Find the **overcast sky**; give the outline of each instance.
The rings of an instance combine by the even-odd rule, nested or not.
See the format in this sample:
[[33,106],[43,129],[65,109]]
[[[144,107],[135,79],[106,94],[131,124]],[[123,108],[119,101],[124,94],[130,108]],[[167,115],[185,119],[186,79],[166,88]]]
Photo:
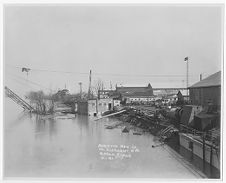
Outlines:
[[[4,49],[5,71],[5,84],[17,92],[22,92],[30,90],[46,89],[44,87],[55,90],[66,87],[71,90],[71,93],[78,92],[79,88],[78,82],[82,81],[84,90],[87,90],[89,69],[92,69],[93,74],[92,79],[93,84],[99,78],[103,80],[108,89],[111,81],[112,85],[119,84],[146,85],[150,82],[153,88],[162,87],[186,87],[186,64],[183,59],[189,56],[189,85],[193,84],[199,80],[199,74],[203,73],[203,77],[221,70],[222,42],[222,7],[216,6],[144,6],[96,6],[64,6],[60,5],[56,6],[10,6],[5,6],[4,25]],[[32,68],[28,76],[21,72],[21,67],[25,67]],[[64,71],[62,72],[52,72],[54,71]],[[33,82],[25,81],[27,79]]]

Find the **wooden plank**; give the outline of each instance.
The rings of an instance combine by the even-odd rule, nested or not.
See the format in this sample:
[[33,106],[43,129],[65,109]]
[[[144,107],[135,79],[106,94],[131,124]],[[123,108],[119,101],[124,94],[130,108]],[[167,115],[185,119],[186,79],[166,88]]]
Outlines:
[[125,112],[127,110],[123,110],[121,111],[107,115],[101,117],[94,120],[95,121],[108,117],[112,116]]

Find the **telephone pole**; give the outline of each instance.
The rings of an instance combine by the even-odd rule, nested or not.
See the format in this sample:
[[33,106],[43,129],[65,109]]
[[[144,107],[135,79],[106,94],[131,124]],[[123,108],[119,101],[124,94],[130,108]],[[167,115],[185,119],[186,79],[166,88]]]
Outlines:
[[187,96],[188,96],[188,92],[189,80],[189,64],[188,63],[189,63],[187,59]]
[[82,98],[82,82],[79,82],[80,90],[80,98]]
[[189,61],[188,57],[185,57],[184,61],[186,62],[187,66],[186,76],[187,84],[187,95],[188,97],[188,93],[189,79],[189,63],[188,65]]
[[91,75],[92,71],[90,69],[89,78],[89,82],[88,95],[88,99],[92,98],[91,97]]

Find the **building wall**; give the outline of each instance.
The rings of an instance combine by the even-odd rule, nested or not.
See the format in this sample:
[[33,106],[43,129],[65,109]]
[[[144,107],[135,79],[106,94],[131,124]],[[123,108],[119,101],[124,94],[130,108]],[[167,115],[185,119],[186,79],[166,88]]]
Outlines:
[[113,100],[113,107],[120,106],[120,100]]
[[97,100],[97,107],[98,109],[97,108],[98,113],[102,113],[113,109],[113,99],[109,98],[105,99],[101,99]]
[[86,102],[78,102],[77,105],[77,110],[78,114],[82,114],[87,115],[88,113],[88,103]]
[[196,105],[207,106],[208,104],[208,102],[210,102],[214,105],[219,106],[221,105],[221,88],[219,85],[218,87],[214,87],[198,88],[191,88],[189,89],[190,97],[191,104]]
[[127,97],[127,99],[126,103],[133,103],[131,102],[135,103],[133,102],[137,103],[142,102],[147,102],[154,101],[154,97]]
[[96,114],[100,114],[113,109],[114,106],[120,106],[120,100],[114,100],[110,98],[105,98],[107,99],[100,99],[90,100],[87,102],[79,102],[75,105],[77,105],[77,110],[78,114],[90,115],[93,116],[96,112]]
[[95,100],[89,100],[88,103],[88,111],[89,115],[94,115],[94,113],[97,113],[97,101]]
[[117,91],[115,90],[98,90],[98,99],[106,98],[110,98],[110,96],[111,96]]
[[[202,143],[196,140],[188,135],[184,133],[179,133],[180,141],[180,145],[182,146],[196,155],[201,158],[203,158],[203,147]],[[206,144],[205,149],[205,161],[209,163],[212,163],[212,165],[218,169],[220,169],[220,167],[219,154],[215,152],[217,151],[212,151],[212,162],[211,161],[210,155],[211,153],[211,148],[209,144]],[[192,141],[192,147],[194,148],[190,148],[190,145],[189,145]]]

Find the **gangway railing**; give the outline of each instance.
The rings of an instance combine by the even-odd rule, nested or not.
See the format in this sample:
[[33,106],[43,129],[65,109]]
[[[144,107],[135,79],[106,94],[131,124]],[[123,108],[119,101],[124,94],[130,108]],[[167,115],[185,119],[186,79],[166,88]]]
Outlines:
[[6,95],[10,98],[16,103],[21,106],[24,110],[27,110],[31,112],[35,111],[34,108],[25,101],[11,90],[6,86],[5,87],[5,91]]

